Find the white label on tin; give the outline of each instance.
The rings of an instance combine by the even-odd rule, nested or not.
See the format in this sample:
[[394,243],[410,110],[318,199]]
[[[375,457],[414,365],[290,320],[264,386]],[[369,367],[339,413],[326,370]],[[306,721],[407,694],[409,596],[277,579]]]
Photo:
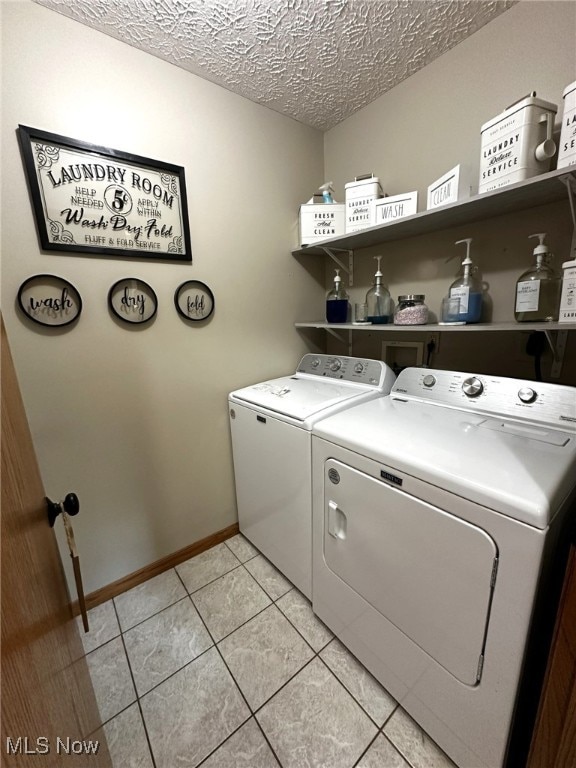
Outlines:
[[469,287],[465,286],[454,288],[450,290],[450,298],[460,298],[460,308],[459,313],[460,315],[464,314],[465,316],[468,312],[469,298]]
[[517,283],[516,300],[516,312],[523,312],[538,311],[539,303],[540,280],[530,280]]
[[488,179],[494,180],[494,177],[501,177],[511,172],[518,164],[521,147],[521,140],[520,133],[514,133],[501,138],[482,150],[481,169],[481,180],[483,184]]
[[576,163],[576,106],[570,110],[566,110],[563,119],[557,166],[559,168],[568,166]]

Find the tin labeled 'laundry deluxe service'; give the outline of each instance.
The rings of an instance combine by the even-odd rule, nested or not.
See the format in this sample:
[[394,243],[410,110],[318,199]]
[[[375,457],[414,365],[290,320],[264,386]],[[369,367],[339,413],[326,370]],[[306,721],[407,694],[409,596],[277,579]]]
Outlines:
[[535,176],[550,169],[550,161],[557,149],[552,137],[557,106],[536,97],[536,91],[532,93],[509,107],[503,112],[482,126],[479,189],[480,193],[492,191]]

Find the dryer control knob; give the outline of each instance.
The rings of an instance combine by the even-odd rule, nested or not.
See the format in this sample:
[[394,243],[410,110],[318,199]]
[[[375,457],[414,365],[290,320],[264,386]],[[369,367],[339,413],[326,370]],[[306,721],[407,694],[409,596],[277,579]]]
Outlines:
[[465,380],[462,385],[462,389],[468,397],[475,397],[481,394],[484,388],[483,382],[476,377],[470,377]]
[[537,392],[529,387],[522,387],[518,392],[518,397],[522,403],[531,403],[535,401],[537,397]]
[[430,374],[423,377],[423,385],[428,388],[430,388],[434,386],[436,382],[436,378],[432,375]]
[[342,364],[341,360],[337,358],[334,358],[334,359],[330,365],[330,369],[333,371],[337,371],[341,368]]

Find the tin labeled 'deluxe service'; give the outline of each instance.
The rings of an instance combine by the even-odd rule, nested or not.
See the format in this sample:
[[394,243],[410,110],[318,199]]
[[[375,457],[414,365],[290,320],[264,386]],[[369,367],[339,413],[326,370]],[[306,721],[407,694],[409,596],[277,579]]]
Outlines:
[[479,188],[480,193],[495,190],[516,182],[527,179],[549,170],[551,159],[557,149],[552,137],[557,105],[537,98],[535,91],[531,94],[510,106],[502,113],[483,125],[481,129],[481,150]]
[[564,107],[557,167],[560,168],[576,165],[576,81],[565,88],[563,95]]

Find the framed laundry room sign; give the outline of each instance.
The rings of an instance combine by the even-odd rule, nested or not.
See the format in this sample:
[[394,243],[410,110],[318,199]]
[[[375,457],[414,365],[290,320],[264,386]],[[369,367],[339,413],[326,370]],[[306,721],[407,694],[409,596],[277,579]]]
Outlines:
[[154,160],[20,125],[19,137],[42,249],[94,255],[185,261],[192,261],[184,168]]

